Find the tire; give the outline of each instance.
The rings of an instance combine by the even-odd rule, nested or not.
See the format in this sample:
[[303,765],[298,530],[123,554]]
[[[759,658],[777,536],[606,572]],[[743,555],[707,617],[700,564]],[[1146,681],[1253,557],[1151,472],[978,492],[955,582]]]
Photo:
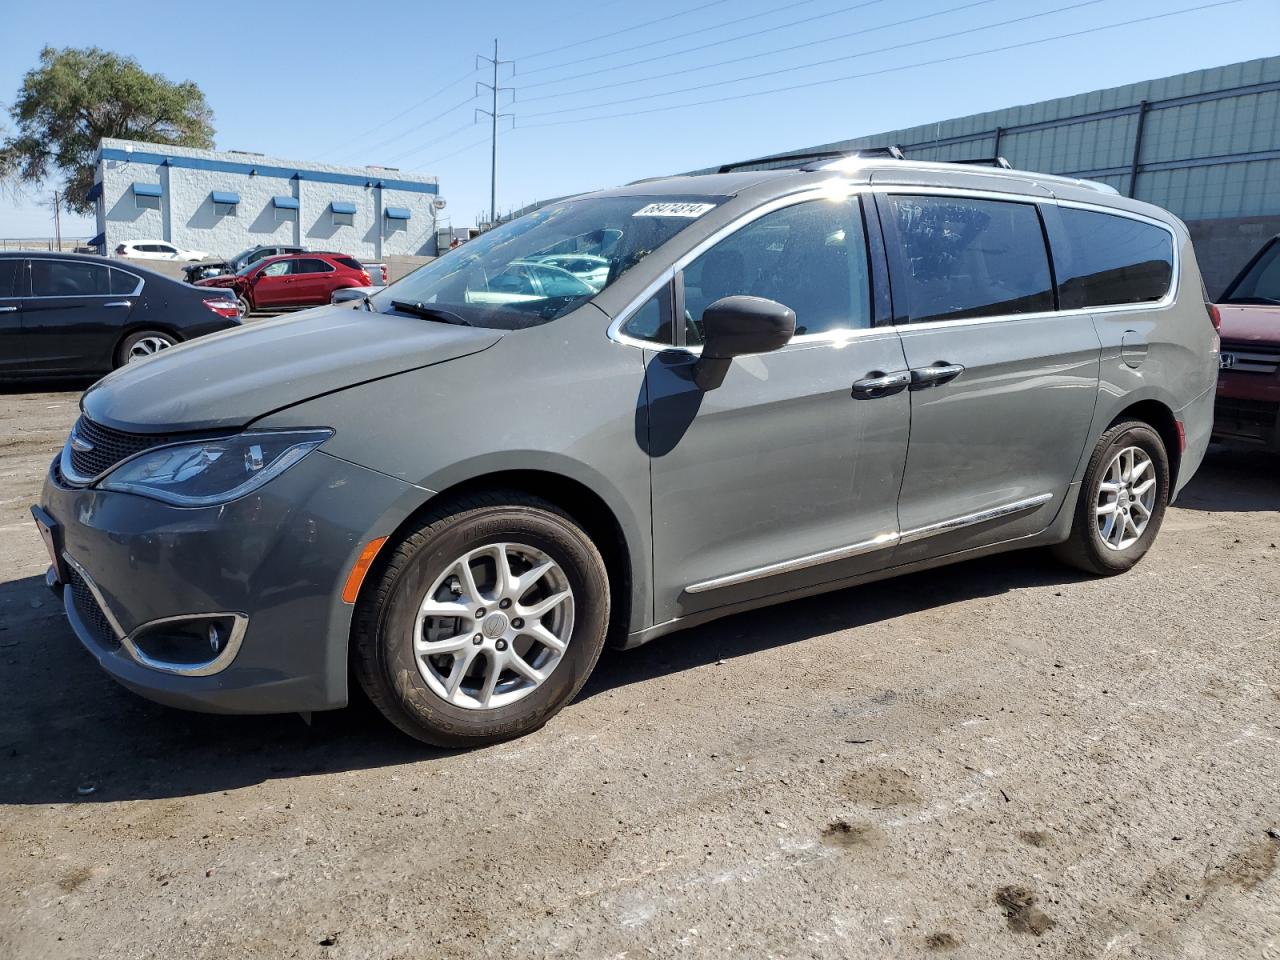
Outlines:
[[[1122,573],[1134,566],[1148,551],[1160,529],[1170,493],[1170,473],[1168,456],[1163,440],[1154,428],[1142,421],[1126,420],[1112,425],[1097,442],[1085,473],[1068,540],[1053,548],[1055,555],[1065,563],[1091,573],[1106,576]],[[1141,451],[1149,461],[1150,467],[1140,467],[1137,479],[1121,482],[1127,488],[1123,495],[1103,492],[1103,484],[1114,480],[1113,465],[1119,455],[1130,450]],[[1129,503],[1128,513],[1136,530],[1141,520],[1141,509],[1149,509],[1149,515],[1138,536],[1132,537],[1132,529],[1105,525],[1108,515],[1097,512],[1112,505],[1113,495],[1116,508]],[[1155,478],[1154,495],[1146,508],[1142,503],[1143,493],[1135,507],[1132,492],[1146,485],[1148,473]],[[1103,531],[1109,532],[1110,544],[1104,540]],[[1119,469],[1123,479],[1125,466],[1122,460]],[[1141,454],[1135,454],[1135,461],[1141,464]]]
[[252,307],[248,299],[243,296],[237,296],[242,318],[248,318],[252,312]]
[[171,334],[155,330],[141,330],[130,334],[124,338],[117,350],[115,359],[116,367],[123,366],[132,361],[144,358],[176,344],[179,340]]
[[[578,525],[555,505],[521,493],[506,491],[471,496],[434,511],[387,553],[379,577],[364,588],[356,606],[353,634],[353,670],[361,687],[380,712],[402,731],[423,742],[445,748],[475,747],[518,737],[541,727],[574,697],[591,674],[604,645],[610,614],[609,578],[599,551]],[[496,583],[487,579],[496,544],[501,544],[512,572],[531,575],[548,560],[555,568],[525,588],[508,591],[511,605],[498,610]],[[509,618],[569,590],[570,598],[526,626],[558,640],[557,627],[567,638],[560,653],[515,629],[522,621],[509,619],[507,632],[494,637],[501,624],[498,612]],[[555,658],[537,683],[515,670],[499,667],[494,687],[486,685],[489,674],[526,643],[522,656]],[[432,618],[420,623],[419,607],[429,598],[442,597],[467,612],[464,619]],[[414,643],[435,636],[461,648],[433,657],[415,654]],[[478,556],[471,571],[479,603],[459,578],[467,556]],[[447,688],[456,675],[456,691],[450,696]]]

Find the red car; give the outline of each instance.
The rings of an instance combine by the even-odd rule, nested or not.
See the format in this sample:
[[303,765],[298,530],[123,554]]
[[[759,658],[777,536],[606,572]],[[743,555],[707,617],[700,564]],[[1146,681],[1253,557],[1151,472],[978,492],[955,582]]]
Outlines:
[[370,276],[358,260],[344,254],[311,252],[278,256],[258,261],[243,268],[235,274],[217,276],[197,281],[196,286],[234,288],[244,316],[255,310],[283,310],[304,308],[328,304],[334,291],[345,288],[370,285]]
[[1280,234],[1267,242],[1226,289],[1216,308],[1220,318],[1221,366],[1216,396],[1214,434],[1216,438],[1232,441],[1242,441],[1280,452],[1280,239]]

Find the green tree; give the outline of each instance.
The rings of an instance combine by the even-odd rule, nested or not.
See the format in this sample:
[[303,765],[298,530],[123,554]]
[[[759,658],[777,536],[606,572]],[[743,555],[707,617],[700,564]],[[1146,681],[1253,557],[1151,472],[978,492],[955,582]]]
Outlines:
[[112,137],[201,148],[213,147],[212,113],[201,90],[191,80],[175,83],[158,74],[145,72],[136,60],[96,48],[45,48],[41,51],[39,66],[27,72],[10,112],[17,130],[0,142],[0,179],[13,185],[45,183],[55,168],[65,179],[64,195],[67,208],[85,215],[94,208],[87,195],[93,184],[93,158],[101,138]]

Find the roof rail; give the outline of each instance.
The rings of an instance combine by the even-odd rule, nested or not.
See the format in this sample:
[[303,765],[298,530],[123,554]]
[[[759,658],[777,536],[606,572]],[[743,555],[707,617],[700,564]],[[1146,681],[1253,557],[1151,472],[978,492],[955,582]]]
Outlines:
[[941,161],[942,162],[966,165],[989,166],[1008,170],[1013,168],[1004,156],[995,156],[993,157],[987,157],[971,158]]
[[891,144],[886,146],[863,148],[855,151],[832,149],[768,156],[725,164],[718,168],[717,173],[725,173],[748,167],[770,165],[765,169],[781,169],[787,167],[799,167],[803,169],[818,169],[814,161],[828,161],[854,157],[871,157],[882,156],[900,160],[907,159],[899,146]]

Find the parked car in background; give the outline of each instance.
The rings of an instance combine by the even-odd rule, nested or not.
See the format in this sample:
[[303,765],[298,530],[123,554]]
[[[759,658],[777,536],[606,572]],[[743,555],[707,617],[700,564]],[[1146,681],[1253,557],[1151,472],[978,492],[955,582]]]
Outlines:
[[0,378],[98,375],[181,342],[240,324],[238,306],[231,291],[200,290],[135,265],[120,265],[96,256],[56,253],[0,253]]
[[181,249],[168,242],[156,240],[138,240],[136,241],[127,241],[118,245],[115,250],[115,256],[133,259],[145,259],[171,261],[198,261],[207,259],[209,255],[205,252]]
[[1216,398],[1214,434],[1215,438],[1265,447],[1280,453],[1280,238],[1279,234],[1267,242],[1228,286],[1216,306],[1222,340],[1221,363]]
[[274,245],[257,245],[241,252],[225,261],[209,260],[183,269],[187,282],[191,283],[214,276],[236,273],[245,267],[268,258],[307,251],[307,247],[295,245],[276,244]]
[[371,279],[371,285],[376,287],[388,284],[388,269],[386,263],[375,263],[363,262],[362,265],[369,274]]
[[[345,706],[357,681],[392,724],[428,743],[457,748],[502,741],[538,728],[582,690],[608,639],[625,648],[732,613],[908,572],[947,581],[939,565],[1003,551],[1052,545],[1064,561],[1098,576],[1129,571],[1155,542],[1167,506],[1196,473],[1209,442],[1219,352],[1190,238],[1177,217],[1096,183],[1018,171],[851,157],[807,167],[655,180],[554,203],[498,227],[375,294],[364,311],[330,307],[189,346],[93,387],[36,507],[71,629],[104,669],[133,691],[174,706],[220,712],[304,712]],[[593,233],[612,242],[586,251],[611,260],[603,289],[527,258]],[[1125,630],[1123,596],[1154,581],[1095,593],[1099,623]]]
[[563,269],[582,280],[597,290],[602,289],[607,282],[610,268],[610,261],[604,257],[586,254],[553,254],[526,258],[531,261]]
[[218,276],[199,281],[194,285],[201,288],[230,289],[240,302],[242,311],[246,316],[255,310],[282,311],[328,304],[333,291],[347,287],[370,286],[370,276],[357,260],[344,254],[314,252],[274,257],[250,263],[235,274]]

